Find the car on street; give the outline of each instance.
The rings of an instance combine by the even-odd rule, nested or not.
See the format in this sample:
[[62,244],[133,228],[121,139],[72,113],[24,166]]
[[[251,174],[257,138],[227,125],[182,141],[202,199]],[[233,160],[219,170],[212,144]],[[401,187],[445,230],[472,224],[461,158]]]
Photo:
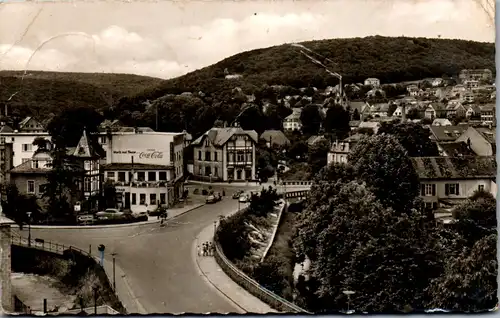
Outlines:
[[148,212],[146,211],[139,211],[141,212],[136,212],[132,213],[132,217],[137,220],[146,221],[148,220]]
[[94,215],[90,214],[82,214],[77,216],[77,223],[80,224],[84,225],[86,224],[90,224],[94,223],[95,219],[94,220]]
[[125,218],[127,215],[127,213],[120,211],[117,209],[112,208],[108,208],[108,209],[96,213],[96,216],[98,220],[104,220],[120,218]]
[[215,192],[214,195],[217,201],[221,201],[222,199],[222,194],[219,192]]
[[216,195],[208,195],[206,198],[206,203],[215,203],[217,200],[215,196]]
[[245,203],[249,201],[249,197],[248,195],[243,193],[243,194],[240,195],[239,200],[240,203]]
[[235,192],[232,196],[233,199],[239,199],[241,195],[242,193],[243,195],[243,191],[239,190]]

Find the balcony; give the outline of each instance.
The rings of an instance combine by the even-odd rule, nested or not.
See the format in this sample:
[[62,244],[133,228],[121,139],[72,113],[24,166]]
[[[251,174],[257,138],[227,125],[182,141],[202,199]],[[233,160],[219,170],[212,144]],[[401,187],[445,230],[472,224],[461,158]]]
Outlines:
[[252,161],[228,161],[227,164],[229,166],[252,166]]
[[165,181],[157,181],[153,182],[145,181],[141,181],[127,182],[119,181],[115,183],[115,186],[129,186],[137,188],[143,187],[144,188],[150,188],[167,187],[169,182]]

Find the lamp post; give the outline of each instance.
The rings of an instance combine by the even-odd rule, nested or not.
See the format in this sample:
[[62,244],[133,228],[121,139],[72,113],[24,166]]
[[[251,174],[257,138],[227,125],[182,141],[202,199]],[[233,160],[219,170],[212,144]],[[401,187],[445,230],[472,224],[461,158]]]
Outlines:
[[113,256],[113,290],[116,291],[116,284],[115,267],[115,256],[118,254],[114,252],[110,254]]
[[29,230],[28,237],[28,246],[31,246],[31,226],[30,228],[31,222],[31,216],[32,212],[27,212],[28,220],[28,232]]
[[214,224],[214,238],[215,238],[217,226],[217,222],[215,219]]
[[347,308],[347,314],[348,314],[352,313],[350,311],[350,296],[356,293],[353,291],[348,290],[344,290],[343,293],[348,297]]

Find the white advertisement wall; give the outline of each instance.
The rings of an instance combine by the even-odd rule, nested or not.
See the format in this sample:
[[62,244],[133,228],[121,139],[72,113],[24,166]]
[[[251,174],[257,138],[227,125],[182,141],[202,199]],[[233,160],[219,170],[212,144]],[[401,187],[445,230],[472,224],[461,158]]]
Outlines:
[[132,134],[130,135],[113,135],[109,151],[111,151],[111,162],[107,163],[131,163],[133,156],[133,163],[163,165],[168,165],[172,164],[170,151],[171,153],[170,143],[173,142],[174,135],[170,134]]

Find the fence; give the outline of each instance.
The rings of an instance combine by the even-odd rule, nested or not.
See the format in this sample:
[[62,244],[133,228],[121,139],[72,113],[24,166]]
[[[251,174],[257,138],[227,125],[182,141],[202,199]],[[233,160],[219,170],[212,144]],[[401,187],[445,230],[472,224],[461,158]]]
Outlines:
[[30,244],[29,240],[19,235],[11,235],[11,244],[16,245],[29,247],[39,249],[46,251],[63,255],[65,250],[76,251],[84,255],[92,258],[91,254],[87,251],[84,251],[78,248],[68,245],[60,244],[53,242],[47,242],[41,239],[32,239]]
[[[302,313],[311,313],[305,310],[263,287],[236,267],[224,254],[216,235],[214,239],[215,251],[214,257],[217,263],[225,273],[227,275],[235,282],[253,295],[269,305],[273,308],[281,312]],[[300,193],[309,191],[296,191]],[[242,209],[236,213],[242,213]],[[216,232],[220,229],[219,227]]]
[[299,191],[287,192],[285,194],[285,198],[305,198],[308,196],[309,192],[309,190],[301,190],[303,191]]
[[298,185],[299,186],[311,186],[313,183],[313,181],[298,181],[288,180],[284,180],[282,181],[283,185],[290,186]]

